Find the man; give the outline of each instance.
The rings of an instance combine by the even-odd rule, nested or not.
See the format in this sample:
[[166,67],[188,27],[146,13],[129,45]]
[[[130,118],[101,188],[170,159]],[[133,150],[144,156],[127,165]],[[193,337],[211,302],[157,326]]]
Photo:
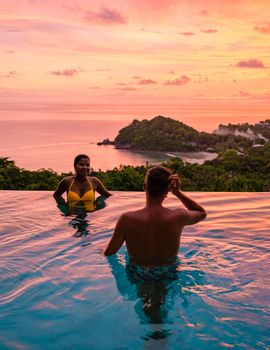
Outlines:
[[[125,241],[131,262],[142,266],[151,267],[169,264],[176,259],[179,248],[181,234],[184,226],[194,224],[206,218],[206,213],[202,206],[182,193],[180,189],[180,183],[178,175],[172,175],[168,169],[160,166],[155,166],[149,170],[146,176],[144,187],[146,192],[146,204],[144,208],[122,214],[117,223],[112,237],[104,253],[106,256],[115,254]],[[186,209],[182,208],[173,210],[162,206],[163,202],[169,190],[182,202]]]

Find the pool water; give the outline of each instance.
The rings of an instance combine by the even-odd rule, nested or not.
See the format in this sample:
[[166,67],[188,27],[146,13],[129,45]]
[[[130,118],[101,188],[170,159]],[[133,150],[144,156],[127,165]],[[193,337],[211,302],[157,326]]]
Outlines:
[[[204,206],[209,213],[206,220],[194,226],[186,227],[182,235],[179,259],[172,273],[164,271],[163,278],[155,278],[156,273],[149,279],[134,274],[128,267],[128,259],[125,246],[121,248],[118,255],[107,258],[101,254],[111,236],[116,220],[123,211],[139,208],[144,204],[144,193],[114,192],[114,196],[108,199],[105,208],[87,215],[65,216],[59,211],[49,192],[1,191],[0,251],[0,349],[51,349],[257,349],[270,349],[270,237],[269,233],[270,212],[269,193],[192,193],[192,197]],[[171,194],[165,204],[174,209],[180,204]]]

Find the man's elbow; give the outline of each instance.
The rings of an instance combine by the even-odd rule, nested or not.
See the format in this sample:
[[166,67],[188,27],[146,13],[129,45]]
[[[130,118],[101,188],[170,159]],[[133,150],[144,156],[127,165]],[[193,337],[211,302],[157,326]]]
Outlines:
[[106,250],[102,253],[106,256],[110,256],[116,253],[111,251],[108,249],[104,249]]
[[202,211],[201,216],[201,220],[204,220],[207,216],[207,212],[206,211]]

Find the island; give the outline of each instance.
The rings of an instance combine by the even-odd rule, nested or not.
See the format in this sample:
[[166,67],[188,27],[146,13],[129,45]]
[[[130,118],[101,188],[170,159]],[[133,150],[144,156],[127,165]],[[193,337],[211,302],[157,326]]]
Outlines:
[[234,125],[229,123],[229,126],[219,125],[219,128],[212,133],[203,132],[199,132],[193,128],[179,121],[163,116],[158,116],[150,120],[144,120],[140,121],[136,119],[130,124],[120,130],[114,141],[115,147],[120,149],[141,150],[166,151],[175,152],[199,152],[203,151],[212,152],[220,152],[229,149],[234,149],[239,152],[243,152],[251,147],[263,145],[269,142],[270,138],[270,120],[265,120],[253,125],[247,123]]
[[103,141],[99,142],[97,142],[97,144],[98,146],[103,145],[115,145],[115,142],[110,140],[109,139],[109,138],[105,139]]
[[[217,158],[210,160],[206,160],[203,164],[189,163],[178,157],[174,157],[161,164],[171,169],[173,173],[179,174],[182,188],[186,191],[220,191],[245,192],[257,191],[270,192],[270,123],[269,119],[253,125],[247,123],[239,124],[220,125],[218,129],[211,133],[200,132],[182,123],[172,119],[159,116],[150,120],[134,121],[129,125],[120,130],[114,141],[115,147],[136,150],[181,151],[194,151],[211,150],[217,153]],[[15,162],[7,157],[0,156],[0,190],[54,190],[61,179],[72,174],[58,174],[51,169],[40,169],[36,171],[30,171],[16,166]],[[98,170],[92,170],[91,175],[96,176],[103,182],[106,187],[112,191],[142,191],[145,176],[151,163],[140,166],[125,165],[106,171]],[[108,144],[109,139],[105,139],[103,144]]]

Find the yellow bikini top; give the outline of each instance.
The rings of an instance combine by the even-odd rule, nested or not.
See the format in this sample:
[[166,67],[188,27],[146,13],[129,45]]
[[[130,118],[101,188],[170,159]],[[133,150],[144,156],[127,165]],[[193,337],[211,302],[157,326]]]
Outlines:
[[88,182],[90,186],[90,190],[84,193],[82,197],[77,193],[71,190],[73,184],[75,180],[75,177],[74,177],[69,187],[67,195],[67,200],[68,204],[72,207],[83,208],[87,211],[93,211],[94,209],[95,193],[93,187],[89,178],[87,177]]

